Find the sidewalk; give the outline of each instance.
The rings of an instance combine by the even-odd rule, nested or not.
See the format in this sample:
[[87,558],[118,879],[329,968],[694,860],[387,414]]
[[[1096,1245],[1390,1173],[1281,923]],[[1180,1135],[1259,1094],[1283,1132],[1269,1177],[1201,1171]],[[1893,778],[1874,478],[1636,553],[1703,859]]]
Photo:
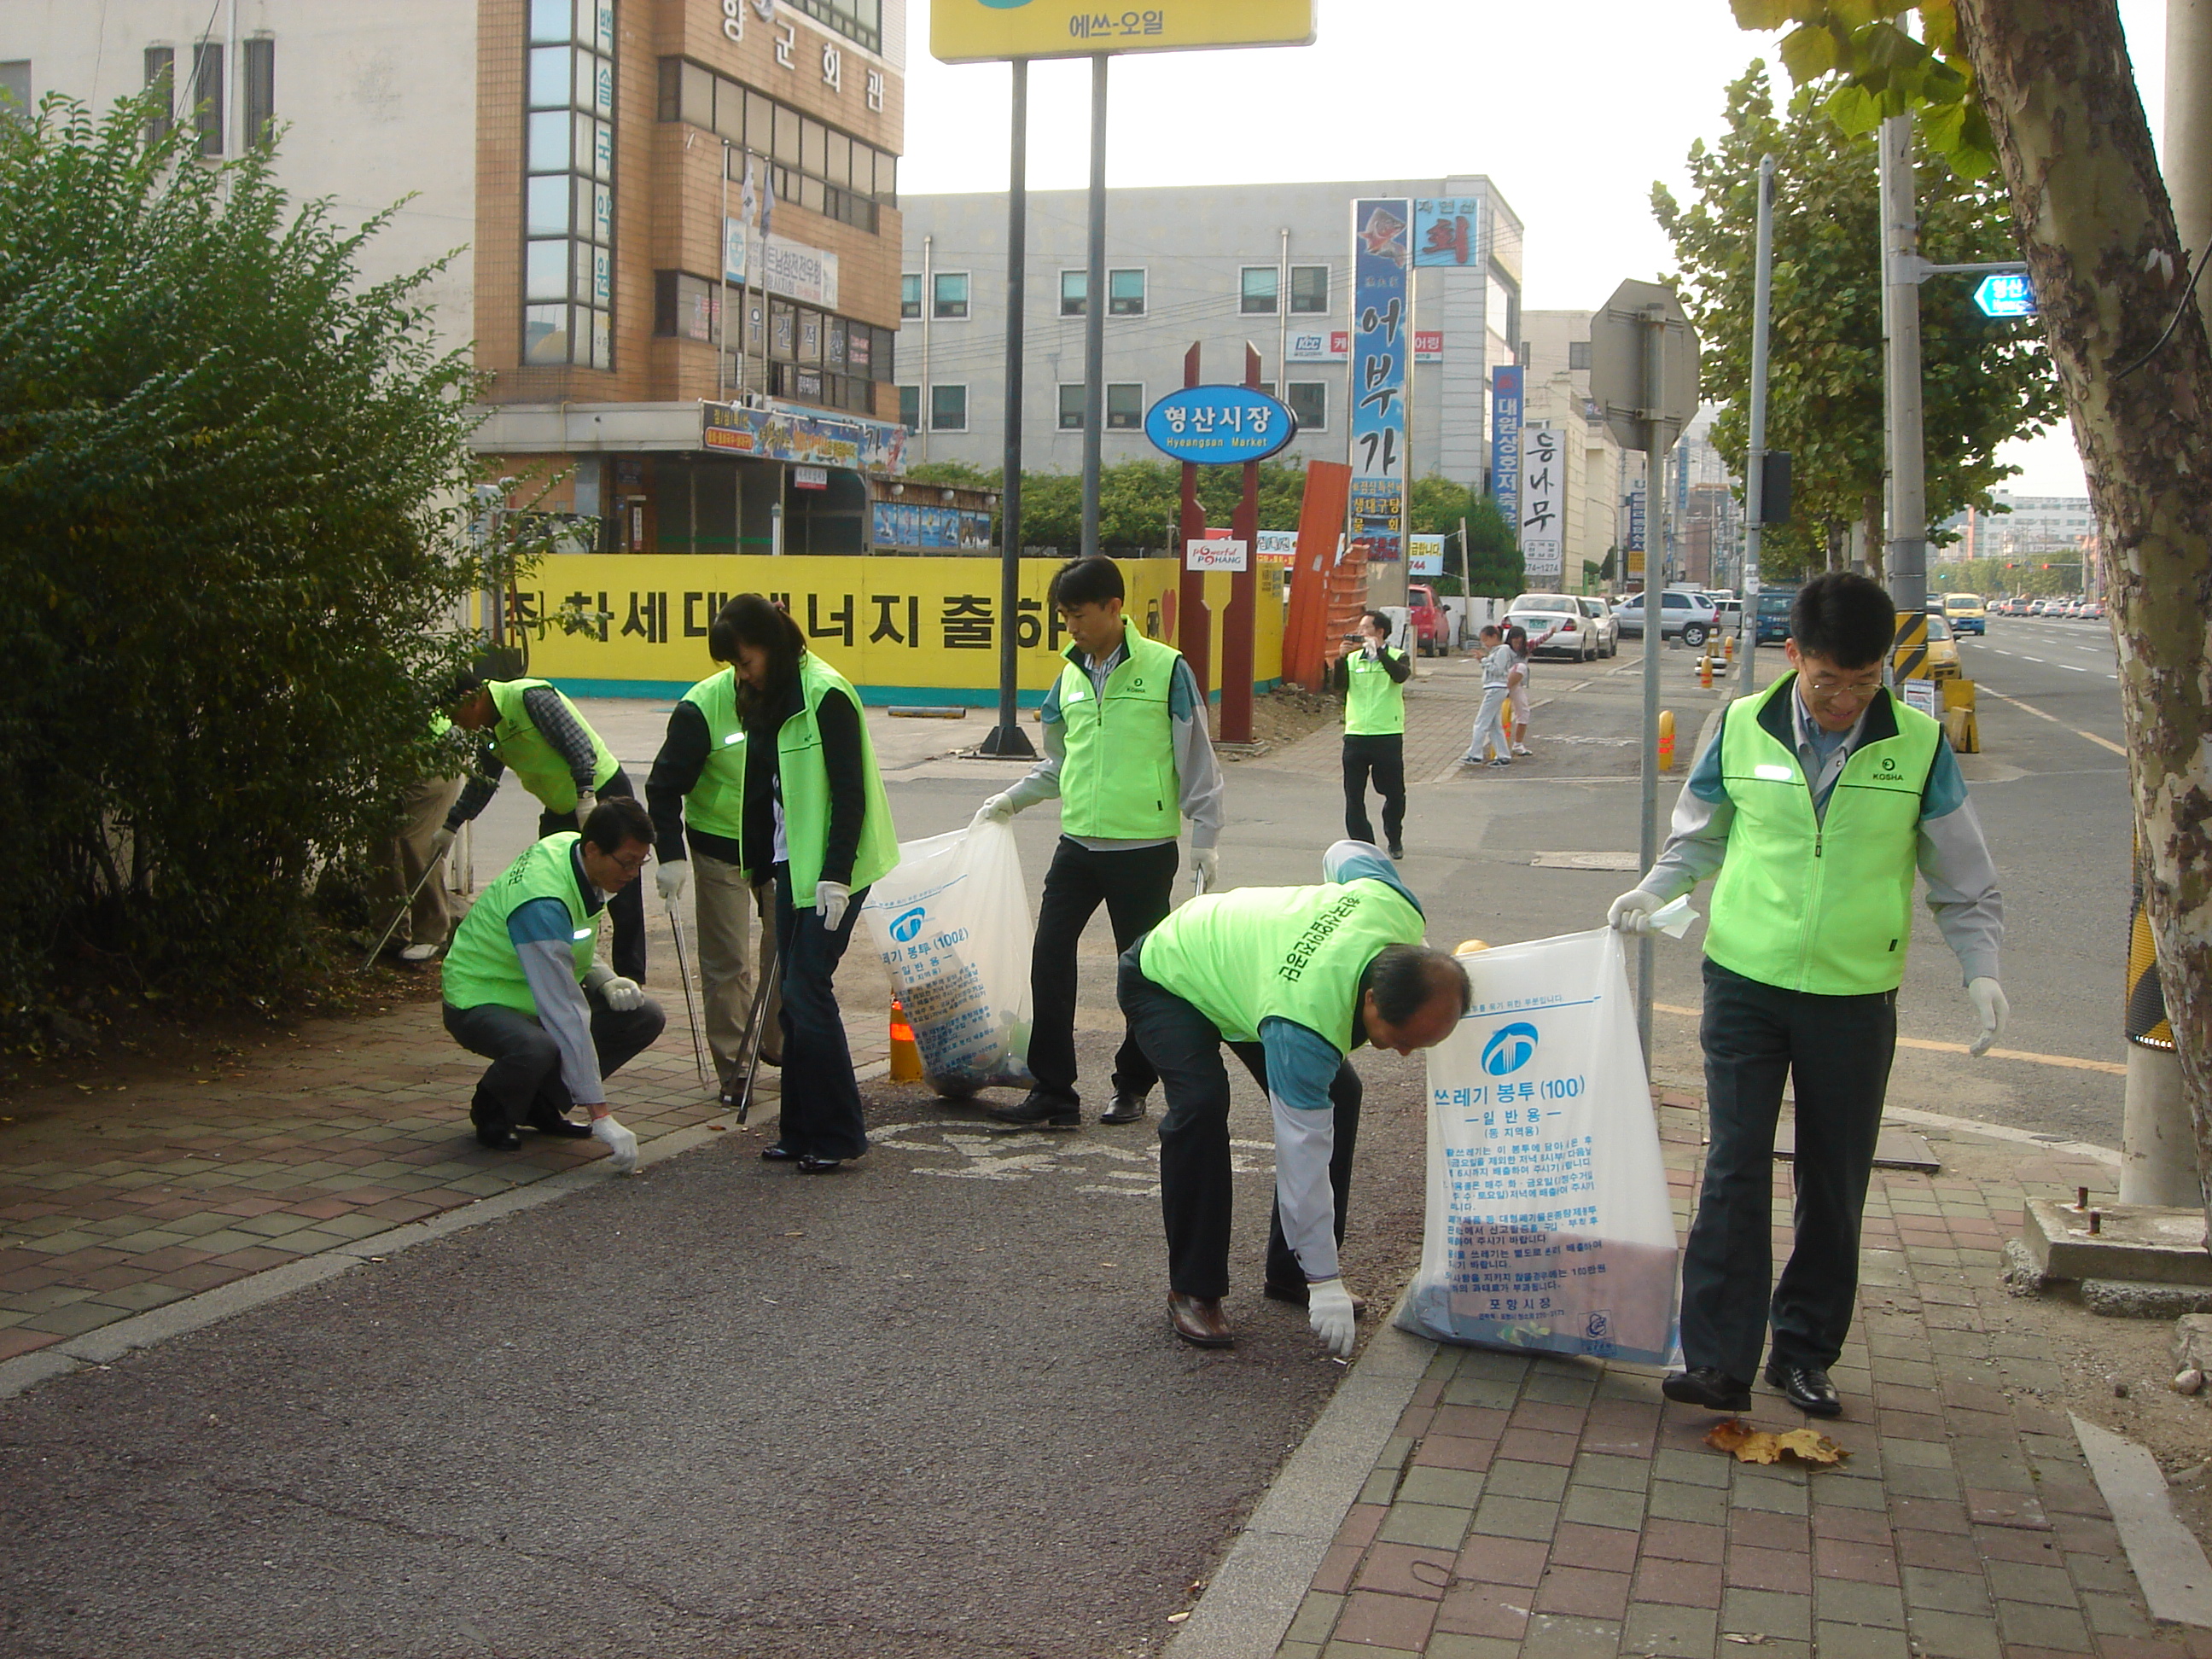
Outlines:
[[[1399,1413],[1377,1458],[1338,1476],[1331,1531],[1311,1536],[1320,1562],[1293,1613],[1282,1591],[1263,1640],[1249,1565],[1295,1559],[1297,1522],[1264,1504],[1218,1576],[1227,1606],[1201,1605],[1169,1651],[1172,1659],[1273,1652],[1284,1659],[1584,1659],[1588,1656],[1818,1655],[1823,1659],[2037,1659],[2059,1655],[2124,1659],[2212,1655],[2212,1631],[2154,1626],[2070,1423],[2050,1342],[1999,1284],[2003,1241],[2018,1230],[2024,1195],[2112,1189],[2110,1169],[1980,1137],[1924,1131],[1944,1166],[1936,1176],[1877,1170],[1867,1206],[1859,1318],[1835,1376],[1847,1403],[1844,1419],[1817,1425],[1852,1453],[1835,1469],[1741,1464],[1702,1443],[1714,1416],[1662,1401],[1656,1371],[1437,1346],[1390,1329],[1375,1334],[1346,1392],[1388,1396]],[[1686,1224],[1701,1155],[1698,1101],[1668,1091],[1656,1097],[1679,1222]],[[1342,1468],[1357,1414],[1331,1412],[1295,1460]],[[1778,1431],[1806,1422],[1762,1382],[1749,1421]],[[1789,1166],[1777,1164],[1777,1218],[1789,1217]]]

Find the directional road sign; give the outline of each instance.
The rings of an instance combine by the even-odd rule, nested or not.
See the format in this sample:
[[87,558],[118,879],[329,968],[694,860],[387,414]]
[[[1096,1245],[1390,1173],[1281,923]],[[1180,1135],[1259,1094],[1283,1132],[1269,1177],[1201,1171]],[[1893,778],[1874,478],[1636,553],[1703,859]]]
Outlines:
[[1975,302],[1983,313],[1993,319],[2014,319],[2035,315],[2036,305],[2029,277],[2024,273],[1996,273],[1985,276],[1974,291]]

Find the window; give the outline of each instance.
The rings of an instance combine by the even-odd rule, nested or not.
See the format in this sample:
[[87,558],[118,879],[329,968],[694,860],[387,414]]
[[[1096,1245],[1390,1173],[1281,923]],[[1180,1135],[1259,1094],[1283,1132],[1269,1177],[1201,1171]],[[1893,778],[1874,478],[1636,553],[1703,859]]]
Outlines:
[[1058,389],[1058,426],[1060,430],[1079,430],[1083,429],[1085,408],[1085,386],[1081,383],[1061,383]]
[[931,428],[937,431],[963,431],[967,429],[967,389],[965,385],[940,385],[931,386]]
[[917,273],[907,273],[901,277],[901,305],[900,314],[902,319],[919,319],[922,312],[922,276]]
[[934,275],[933,313],[936,319],[964,319],[969,316],[969,276],[968,272],[940,272]]
[[822,21],[873,52],[882,51],[881,0],[791,0],[797,9]]
[[1329,270],[1326,264],[1293,265],[1291,269],[1291,313],[1295,314],[1324,314],[1329,310]]
[[[659,119],[685,122],[714,133],[729,143],[729,177],[742,180],[750,153],[763,191],[876,234],[880,231],[879,204],[896,204],[896,158],[702,65],[678,58],[660,60]],[[816,15],[828,15],[817,5],[842,14],[857,6],[867,17],[877,17],[880,0],[807,0],[803,8]]]
[[1279,301],[1279,270],[1273,266],[1248,266],[1242,269],[1240,312],[1248,314],[1276,314]]
[[1297,420],[1302,433],[1324,431],[1328,424],[1328,383],[1324,381],[1288,382],[1287,405]]
[[1146,273],[1142,269],[1109,270],[1109,316],[1143,316],[1146,312]]
[[899,423],[911,433],[919,432],[921,424],[921,388],[917,386],[900,386],[899,390]]
[[1570,341],[1568,367],[1571,371],[1588,371],[1590,367],[1590,341]]
[[192,94],[195,125],[198,137],[198,152],[204,157],[223,155],[223,46],[204,42],[194,46]]
[[274,138],[271,128],[275,114],[274,89],[274,40],[264,37],[250,39],[244,43],[245,97],[245,143],[250,148],[264,146]]
[[[1143,388],[1140,383],[1109,383],[1105,389],[1105,430],[1128,430],[1141,428],[1143,415]],[[1059,386],[1059,428],[1063,430],[1080,431],[1085,428],[1085,385],[1079,381]]]
[[[525,54],[524,348],[523,362],[531,366],[577,365],[612,368],[615,65],[615,0],[530,0]],[[675,272],[656,278],[657,321],[667,333],[689,332],[688,310],[712,315],[716,301],[701,278],[689,293],[678,293]],[[248,43],[249,113],[253,93],[252,42]]]
[[1060,277],[1060,314],[1065,317],[1082,317],[1086,312],[1087,270],[1062,270]]
[[145,127],[145,139],[149,145],[161,140],[174,128],[174,50],[168,47],[149,47],[144,52],[145,86],[152,100],[152,112]]
[[21,118],[30,111],[32,100],[31,80],[32,60],[0,60],[0,112]]
[[655,334],[711,343],[715,339],[720,319],[718,285],[708,279],[681,272],[665,270],[655,273],[656,313]]

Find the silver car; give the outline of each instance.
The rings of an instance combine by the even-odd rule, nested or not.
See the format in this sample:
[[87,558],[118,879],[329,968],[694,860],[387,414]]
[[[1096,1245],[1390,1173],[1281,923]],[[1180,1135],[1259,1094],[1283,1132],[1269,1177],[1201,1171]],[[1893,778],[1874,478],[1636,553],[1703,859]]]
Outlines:
[[1607,601],[1604,598],[1591,596],[1577,596],[1577,601],[1589,622],[1588,625],[1597,634],[1600,655],[1607,659],[1618,654],[1620,634],[1619,624]]
[[1581,661],[1592,660],[1601,653],[1597,635],[1576,596],[1559,593],[1530,592],[1516,597],[1503,619],[1504,627],[1523,627],[1532,643],[1532,656],[1549,653]]

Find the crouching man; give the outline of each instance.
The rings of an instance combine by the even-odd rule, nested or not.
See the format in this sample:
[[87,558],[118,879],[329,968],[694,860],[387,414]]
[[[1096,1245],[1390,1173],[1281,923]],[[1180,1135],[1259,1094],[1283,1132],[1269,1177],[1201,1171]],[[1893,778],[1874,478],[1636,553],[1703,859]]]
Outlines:
[[[528,848],[477,900],[457,933],[442,967],[445,1027],[463,1047],[493,1061],[477,1086],[470,1111],[479,1143],[495,1150],[516,1151],[521,1145],[518,1125],[556,1136],[597,1139],[606,1146],[618,1170],[627,1173],[636,1166],[637,1139],[611,1115],[603,1079],[655,1042],[666,1023],[664,1012],[638,985],[593,960],[599,915],[612,897],[635,881],[653,843],[651,820],[637,801],[623,795],[599,800],[579,832],[553,833]],[[588,1125],[569,1118],[574,1105],[587,1109]]]
[[1132,1034],[1162,1079],[1166,1110],[1160,1127],[1162,1200],[1170,1255],[1170,1318],[1177,1336],[1199,1346],[1229,1346],[1234,1337],[1224,1317],[1232,1204],[1229,1084],[1219,1050],[1226,1044],[1270,1097],[1275,1134],[1277,1187],[1263,1289],[1268,1297],[1307,1305],[1313,1330],[1336,1355],[1351,1353],[1357,1310],[1338,1267],[1363,1087],[1346,1056],[1364,1043],[1407,1054],[1443,1042],[1471,1006],[1465,969],[1447,953],[1422,946],[1423,911],[1391,864],[1373,845],[1340,841],[1325,855],[1321,886],[1237,889],[1189,900],[1121,957],[1119,998]]

